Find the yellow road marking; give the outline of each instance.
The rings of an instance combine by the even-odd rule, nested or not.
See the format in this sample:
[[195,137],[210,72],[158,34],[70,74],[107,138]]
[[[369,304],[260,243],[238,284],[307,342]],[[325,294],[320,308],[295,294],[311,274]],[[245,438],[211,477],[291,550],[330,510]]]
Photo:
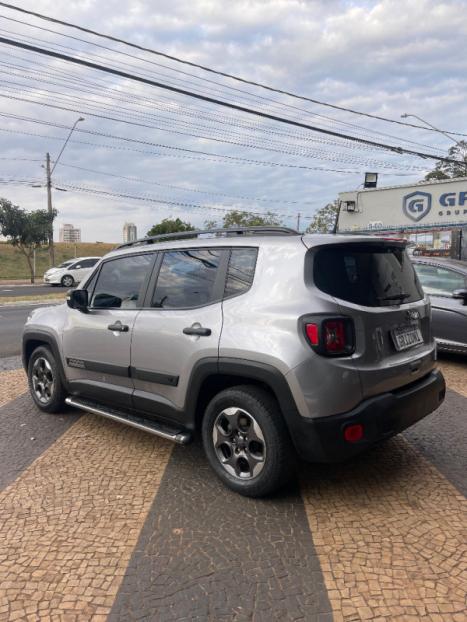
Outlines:
[[33,619],[45,618],[95,620],[105,619],[110,610],[134,547],[165,470],[172,448],[170,443],[130,428],[89,415],[83,417],[45,452],[0,495],[0,620]]
[[432,465],[399,436],[384,446],[345,465],[310,467],[310,472],[302,481],[302,495],[315,546],[319,556],[336,622],[342,621],[379,619],[416,621],[425,620],[465,621],[467,586],[467,501]]

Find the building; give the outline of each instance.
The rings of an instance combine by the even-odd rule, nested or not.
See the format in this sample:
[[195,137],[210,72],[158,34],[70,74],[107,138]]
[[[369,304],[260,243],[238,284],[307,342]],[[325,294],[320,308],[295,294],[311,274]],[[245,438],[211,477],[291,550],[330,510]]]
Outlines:
[[417,236],[429,235],[432,247],[441,248],[452,234],[452,256],[465,259],[465,237],[467,237],[467,177],[452,179],[433,181],[425,181],[415,184],[366,189],[339,193],[339,213],[337,229],[339,233],[384,233],[408,235],[413,239]]
[[81,242],[81,229],[75,227],[71,224],[65,224],[60,227],[59,232],[59,241],[67,243],[76,243]]
[[136,240],[137,238],[137,228],[135,224],[128,222],[124,224],[123,229],[123,242],[126,243],[132,242]]

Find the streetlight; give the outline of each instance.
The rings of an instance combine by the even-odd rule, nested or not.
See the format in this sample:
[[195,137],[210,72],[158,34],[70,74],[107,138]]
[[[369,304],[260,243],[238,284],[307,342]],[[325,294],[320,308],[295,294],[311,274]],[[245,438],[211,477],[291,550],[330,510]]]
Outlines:
[[448,138],[456,144],[458,144],[458,141],[444,131],[436,127],[427,121],[423,119],[417,115],[405,113],[401,115],[401,118],[406,118],[410,117],[418,119],[421,122],[432,128],[434,130],[442,134]]
[[50,221],[50,225],[48,245],[49,253],[49,262],[51,267],[53,267],[55,263],[53,235],[52,202],[52,183],[51,176],[56,167],[59,160],[77,124],[85,120],[83,117],[79,117],[74,123],[55,161],[52,170],[50,167],[50,156],[47,151],[46,158],[47,191],[47,204]]
[[[459,141],[455,139],[448,133],[438,128],[427,121],[423,119],[417,115],[405,113],[401,115],[401,118],[406,118],[411,117],[417,119],[437,132],[443,135],[448,138],[457,145],[460,146]],[[461,155],[464,160],[464,165],[466,169],[466,176],[467,174],[467,162],[464,149],[461,148]],[[460,166],[462,163],[460,160],[459,162]],[[434,232],[433,234],[433,240],[434,238]]]

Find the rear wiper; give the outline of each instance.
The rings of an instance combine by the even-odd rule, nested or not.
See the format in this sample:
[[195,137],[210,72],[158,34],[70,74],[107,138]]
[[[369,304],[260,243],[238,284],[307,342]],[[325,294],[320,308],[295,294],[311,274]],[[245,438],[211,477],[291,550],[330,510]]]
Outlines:
[[407,293],[399,293],[401,294],[397,294],[385,297],[378,297],[378,300],[388,301],[395,300],[404,300],[411,296]]

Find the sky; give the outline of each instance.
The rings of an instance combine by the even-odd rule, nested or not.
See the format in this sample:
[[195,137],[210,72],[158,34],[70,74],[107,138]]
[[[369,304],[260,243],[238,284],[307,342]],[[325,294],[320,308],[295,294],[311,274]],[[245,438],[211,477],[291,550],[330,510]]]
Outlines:
[[[359,188],[366,171],[379,172],[379,185],[417,183],[436,162],[391,152],[243,113],[31,52],[0,44],[0,196],[27,209],[46,208],[44,160],[47,151],[54,162],[75,120],[82,116],[53,173],[53,205],[58,211],[54,236],[63,222],[81,227],[83,241],[121,242],[124,221],[135,222],[140,237],[161,219],[179,217],[199,227],[209,220],[219,223],[228,209],[258,212],[273,211],[285,225],[295,226],[300,212],[300,226],[305,228],[316,210],[335,199],[338,192]],[[396,120],[404,113],[417,115],[440,129],[467,134],[467,1],[399,0],[366,1],[228,0],[82,0],[78,1],[26,0],[16,5],[199,64],[330,104]],[[8,9],[0,6],[0,36],[89,60],[174,86],[333,131],[438,155],[445,153],[454,142],[441,134],[381,121],[274,93]]]

